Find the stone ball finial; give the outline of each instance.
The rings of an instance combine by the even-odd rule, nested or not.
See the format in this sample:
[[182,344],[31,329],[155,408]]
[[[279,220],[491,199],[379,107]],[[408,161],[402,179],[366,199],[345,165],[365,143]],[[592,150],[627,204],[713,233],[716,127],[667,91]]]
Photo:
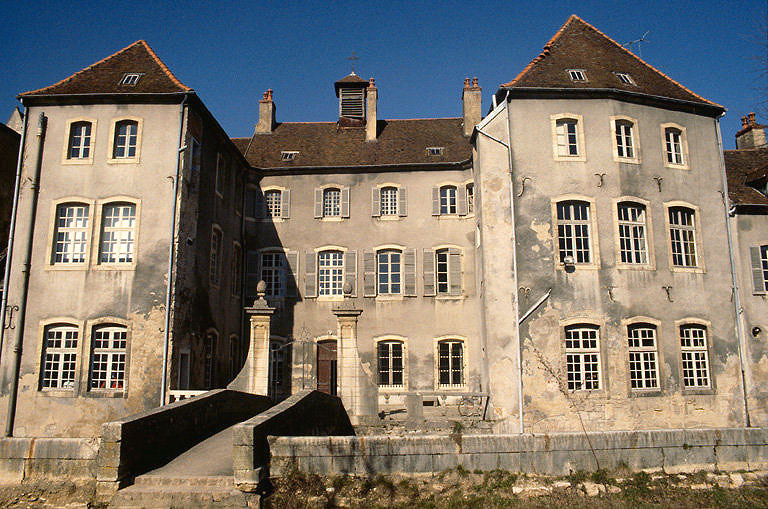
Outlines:
[[267,286],[266,282],[264,280],[260,280],[257,284],[256,290],[257,294],[260,298],[265,296],[266,292]]
[[352,283],[350,282],[346,282],[343,286],[343,291],[344,295],[348,297],[351,296],[353,289]]

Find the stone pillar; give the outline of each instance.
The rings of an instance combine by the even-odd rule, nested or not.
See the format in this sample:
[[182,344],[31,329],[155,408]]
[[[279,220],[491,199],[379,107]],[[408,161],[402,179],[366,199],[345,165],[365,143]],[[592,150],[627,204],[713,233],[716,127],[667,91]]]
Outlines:
[[252,306],[244,309],[250,317],[250,342],[248,354],[243,367],[240,372],[228,386],[229,389],[262,395],[268,395],[269,379],[269,346],[271,318],[276,309],[269,305],[265,299],[266,283],[260,280],[257,286],[257,298]]

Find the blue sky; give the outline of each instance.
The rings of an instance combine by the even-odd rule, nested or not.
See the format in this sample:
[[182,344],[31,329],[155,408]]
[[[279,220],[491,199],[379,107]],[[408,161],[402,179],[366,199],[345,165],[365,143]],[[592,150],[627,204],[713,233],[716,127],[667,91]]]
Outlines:
[[477,76],[483,89],[485,109],[498,85],[513,78],[538,52],[573,12],[623,44],[649,31],[647,42],[639,48],[644,59],[692,90],[729,108],[722,122],[725,147],[730,149],[742,115],[753,110],[768,124],[768,77],[766,73],[766,0],[743,1],[607,2],[590,1],[474,2],[468,0],[435,2],[169,2],[26,2],[23,8],[16,2],[0,2],[0,19],[4,20],[0,43],[5,50],[0,58],[0,121],[4,121],[16,104],[15,94],[49,85],[138,40],[145,39],[183,83],[194,88],[230,136],[249,136],[257,119],[258,100],[265,89],[274,88],[278,121],[325,121],[337,118],[337,105],[332,83],[350,72],[348,57],[354,50],[358,75],[375,78],[379,91],[379,118],[412,118],[460,116],[463,77]]

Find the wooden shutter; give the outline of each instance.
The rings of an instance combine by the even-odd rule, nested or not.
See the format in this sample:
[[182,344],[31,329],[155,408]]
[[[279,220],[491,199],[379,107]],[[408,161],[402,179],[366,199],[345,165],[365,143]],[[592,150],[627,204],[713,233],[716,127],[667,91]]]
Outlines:
[[266,206],[263,191],[259,189],[253,189],[254,197],[254,218],[261,219],[266,218]]
[[245,200],[245,217],[255,217],[255,200],[256,190],[250,187],[246,189]]
[[415,277],[416,261],[416,249],[414,248],[404,249],[403,256],[404,289],[404,296],[416,296],[416,281]]
[[305,297],[317,297],[316,264],[316,255],[314,251],[307,251],[305,257]]
[[763,272],[761,254],[761,247],[750,247],[750,258],[753,283],[753,294],[766,294],[765,283]]
[[432,187],[432,216],[440,216],[440,189],[437,187]]
[[350,209],[350,190],[347,186],[341,189],[341,217],[348,218],[350,214],[349,207]]
[[381,214],[381,209],[380,194],[381,190],[378,188],[372,188],[371,203],[372,217],[379,217]]
[[448,254],[449,288],[449,295],[462,295],[462,274],[461,257],[462,255],[461,250],[454,248],[450,248]]
[[466,186],[462,185],[457,186],[458,206],[458,214],[461,216],[466,216],[468,208],[467,205],[467,199]]
[[290,218],[291,194],[290,190],[287,189],[282,191],[281,202],[281,216],[284,220]]
[[363,250],[363,257],[364,279],[364,297],[376,297],[376,270],[375,253],[371,250]]
[[357,288],[357,252],[354,250],[350,250],[345,253],[344,260],[344,269],[345,273],[344,278],[344,283],[350,282],[352,286],[352,292],[350,296],[355,297],[357,294],[356,290]]
[[323,190],[317,187],[314,191],[314,218],[323,218]]
[[424,290],[424,296],[435,296],[435,252],[430,249],[423,249],[423,268]]
[[398,189],[398,215],[402,217],[407,216],[407,188],[403,186]]
[[289,297],[298,297],[298,283],[299,279],[298,268],[298,252],[292,251],[285,252],[285,256],[287,263],[287,269],[285,274],[286,284],[286,295]]

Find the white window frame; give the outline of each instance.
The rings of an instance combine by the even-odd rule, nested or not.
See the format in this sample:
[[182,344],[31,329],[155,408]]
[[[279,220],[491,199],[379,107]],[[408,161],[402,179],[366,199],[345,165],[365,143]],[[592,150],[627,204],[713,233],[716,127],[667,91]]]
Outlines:
[[219,288],[221,281],[221,265],[223,254],[223,245],[224,237],[223,232],[220,226],[216,224],[213,224],[211,230],[209,260],[209,282],[211,287]]
[[631,75],[625,72],[614,71],[614,74],[621,83],[627,85],[631,85],[636,86],[636,84],[634,80]]
[[[561,113],[550,116],[552,138],[553,154],[554,161],[575,161],[586,162],[586,157],[583,116],[572,113]],[[570,154],[570,149],[567,154],[562,154],[560,149],[562,136],[567,136],[566,132],[560,133],[558,125],[566,123],[575,123],[576,148],[577,154]],[[562,146],[570,146],[569,142],[568,144]]]
[[[282,250],[271,248],[267,248],[258,251],[258,272],[259,280],[264,280],[267,286],[265,297],[281,299],[286,297],[287,293],[287,275],[289,270],[286,252]],[[274,260],[280,260],[280,266],[273,263],[266,264],[265,262],[268,258]],[[275,287],[273,282],[278,283],[278,291],[274,291]],[[269,273],[265,277],[265,272]]]
[[[123,392],[127,389],[128,367],[128,353],[129,337],[128,328],[125,324],[104,322],[106,323],[92,324],[90,339],[90,357],[88,383],[89,391],[96,392]],[[98,383],[95,379],[97,356],[104,356],[106,365],[104,371],[104,387],[93,386]],[[108,333],[107,346],[96,346],[96,335],[103,332]],[[112,336],[115,334],[122,334],[122,338]],[[112,386],[112,381],[117,382],[117,386]],[[119,346],[114,346],[117,341]]]
[[[377,296],[402,296],[404,293],[404,269],[403,250],[399,248],[383,248],[375,251],[376,275],[376,286]],[[393,263],[391,258],[394,253],[400,258],[398,264],[400,269],[396,272],[393,272],[392,267]],[[388,256],[384,265],[388,268],[386,273],[381,272],[382,263],[380,256]],[[382,276],[386,274],[386,280],[385,287],[382,286]],[[399,291],[391,291],[394,285],[398,285]],[[397,276],[398,281],[392,282],[393,276]],[[382,291],[383,287],[387,291]]]
[[139,82],[145,73],[133,72],[127,72],[129,73],[124,73],[120,81],[118,85],[125,86],[135,87]]
[[380,216],[385,218],[394,217],[399,217],[399,188],[396,186],[383,186],[379,188],[380,200]]
[[[110,198],[109,201],[98,202],[99,208],[99,214],[98,218],[100,224],[98,244],[99,248],[98,253],[97,265],[103,268],[107,266],[135,266],[136,262],[138,224],[140,208],[138,202],[132,199],[128,200],[115,198]],[[133,221],[131,226],[106,226],[107,210],[111,207],[133,207]],[[116,244],[121,245],[127,242],[131,249],[122,252],[118,251],[118,255],[122,254],[129,255],[130,259],[122,261],[116,259],[112,261],[103,259],[105,253],[104,246],[106,238],[110,234],[114,234],[118,240]]]
[[559,226],[561,222],[558,218],[558,204],[565,202],[583,202],[588,204],[588,211],[589,217],[586,221],[580,220],[563,220],[563,226],[572,225],[588,225],[590,262],[579,262],[574,251],[575,270],[585,269],[592,270],[598,269],[600,265],[599,239],[597,232],[597,227],[596,206],[593,198],[572,194],[556,197],[551,199],[551,209],[553,225],[553,259],[556,270],[566,270],[560,255],[560,243]]
[[[627,336],[628,360],[628,378],[630,390],[634,392],[659,392],[661,388],[661,382],[659,370],[659,327],[658,322],[643,321],[637,319],[624,325]],[[653,344],[645,344],[649,339]]]
[[[611,135],[613,150],[613,160],[620,163],[641,164],[640,149],[640,139],[638,127],[638,121],[634,118],[623,115],[610,116]],[[626,132],[619,126],[624,126],[629,128],[629,138],[632,150],[632,156],[626,155]],[[624,151],[623,156],[619,151],[623,149]],[[622,143],[618,142],[621,138]]]
[[[342,203],[342,187],[333,186],[322,188],[322,218],[330,218],[337,219],[342,217],[341,213]],[[332,195],[330,194],[336,192],[338,199],[334,205]]]
[[[458,184],[443,184],[439,186],[440,212],[439,216],[458,216]],[[453,197],[450,196],[451,189],[453,192]],[[445,190],[445,196],[443,195]]]
[[589,81],[587,77],[586,71],[583,69],[566,69],[566,73],[567,73],[572,82],[581,83],[587,82]]
[[[344,261],[346,250],[338,247],[325,247],[316,251],[316,274],[317,279],[316,286],[317,296],[318,300],[343,300],[343,292],[345,269]],[[329,265],[323,268],[321,266],[321,257],[326,253],[337,253],[340,258],[340,264],[336,265]],[[327,290],[323,293],[321,277],[322,277],[321,270],[327,271],[328,284]]]
[[[141,149],[142,143],[143,119],[136,117],[119,117],[111,120],[109,147],[107,163],[112,164],[135,164],[140,162]],[[119,157],[115,157],[116,134],[118,124],[124,122],[136,122],[136,140],[134,156],[128,157],[127,156]]]
[[[616,267],[621,270],[655,270],[656,266],[655,259],[655,247],[653,241],[652,215],[650,211],[650,202],[640,198],[632,196],[623,196],[613,200],[613,216],[615,228],[614,248],[616,253]],[[622,226],[631,227],[644,226],[644,247],[646,255],[646,262],[642,263],[633,263],[622,261]],[[619,219],[619,207],[625,204],[643,207],[645,219],[644,223],[636,221],[625,221]]]
[[[683,319],[675,322],[680,352],[680,386],[685,393],[711,391],[715,388],[711,370],[711,357],[710,353],[711,345],[711,326],[708,322],[697,319]],[[688,380],[692,380],[684,374],[692,368],[694,372],[693,385],[689,385]],[[703,338],[697,338],[689,333],[694,329],[703,331]],[[705,379],[699,376],[703,364]],[[696,339],[703,339],[703,344],[695,344]]]
[[[97,119],[86,117],[76,117],[78,118],[67,119],[65,129],[66,137],[62,154],[61,164],[68,165],[89,164],[93,164],[96,145],[97,123]],[[71,142],[72,136],[72,128],[79,123],[89,123],[91,129],[89,143],[89,153],[87,157],[70,157]]]
[[[87,268],[89,264],[91,237],[93,229],[92,213],[94,206],[93,202],[73,198],[60,200],[53,204],[53,214],[51,242],[51,256],[49,266],[59,269],[68,268]],[[76,227],[59,225],[59,220],[66,216],[60,216],[59,210],[65,208],[84,209],[85,215],[81,216],[85,221],[85,225]],[[71,259],[73,252],[73,246],[82,245],[82,251],[77,251],[78,261],[64,261],[63,256],[69,254]],[[60,233],[68,234],[72,240],[60,243],[58,239]],[[62,253],[62,260],[57,260],[58,253]],[[72,221],[78,221],[77,215],[73,217]],[[59,245],[64,246],[63,250],[59,250]],[[80,236],[79,240],[73,239]]]
[[[434,339],[434,384],[435,390],[444,391],[459,391],[466,390],[468,381],[468,369],[467,338],[459,335],[447,335],[438,337]],[[441,383],[440,375],[441,371],[440,359],[441,361],[440,345],[445,343],[461,344],[462,357],[461,361],[460,372],[461,379],[458,383],[454,383],[452,372],[454,371],[453,346],[449,350],[449,364],[450,382],[446,384]]]
[[[214,389],[216,384],[216,371],[218,344],[220,335],[216,329],[211,328],[206,331],[204,338],[203,351],[203,388],[207,390]],[[209,341],[209,338],[213,338],[213,341]]]
[[475,215],[475,186],[474,181],[469,181],[464,183],[465,190],[467,203],[467,217]]
[[[699,207],[687,202],[680,201],[664,202],[664,216],[665,220],[668,255],[668,260],[670,271],[677,272],[694,272],[701,273],[705,272],[705,267],[703,258],[701,236],[701,224],[702,220]],[[678,265],[674,263],[673,232],[690,232],[693,236],[694,255],[696,259],[696,265]],[[681,225],[672,225],[670,219],[670,211],[674,208],[681,208],[688,209],[693,212],[693,226]]]
[[[80,357],[82,350],[84,328],[82,322],[63,317],[46,320],[40,323],[39,336],[42,340],[39,343],[38,359],[41,363],[39,369],[38,390],[47,393],[59,394],[63,396],[76,396],[80,387]],[[75,343],[67,345],[65,336],[63,336],[60,345],[56,347],[48,347],[48,331],[56,331],[66,334],[75,334]],[[56,362],[56,367],[52,369],[46,368],[50,356],[50,363]],[[50,373],[55,375],[55,379],[46,375]],[[66,364],[72,369],[65,369]],[[68,376],[65,380],[64,376],[65,372]],[[53,356],[58,356],[55,362]],[[55,384],[48,383],[55,380]]]
[[[379,391],[396,390],[403,390],[408,388],[408,380],[407,343],[404,337],[388,335],[374,338],[375,351],[376,355],[376,381]],[[401,362],[399,373],[400,373],[401,383],[393,383],[397,370],[393,367],[392,358],[393,345],[400,344]],[[380,345],[388,345],[389,363],[386,371],[387,375],[387,383],[382,383],[381,377],[382,371],[382,359],[380,355]]]
[[[687,131],[684,126],[674,123],[664,123],[660,125],[662,155],[664,167],[675,169],[682,169],[686,170],[690,169],[689,160],[689,153],[687,139]],[[668,161],[667,139],[667,130],[674,130],[679,131],[680,143],[682,162],[680,163]]]
[[[564,354],[565,368],[564,372],[566,377],[565,383],[568,392],[599,392],[604,390],[604,385],[602,369],[602,356],[601,325],[590,321],[577,321],[565,322],[562,327],[562,343]],[[584,346],[584,341],[595,339],[594,346]],[[590,338],[583,335],[590,331],[595,331],[595,338]],[[568,346],[568,341],[578,342],[578,346]],[[569,333],[578,333],[578,337],[568,337]],[[591,380],[586,380],[588,372],[591,376]],[[569,379],[572,372],[574,376],[574,380]],[[575,380],[575,375],[579,375],[579,380]],[[596,375],[597,379],[592,378]]]

